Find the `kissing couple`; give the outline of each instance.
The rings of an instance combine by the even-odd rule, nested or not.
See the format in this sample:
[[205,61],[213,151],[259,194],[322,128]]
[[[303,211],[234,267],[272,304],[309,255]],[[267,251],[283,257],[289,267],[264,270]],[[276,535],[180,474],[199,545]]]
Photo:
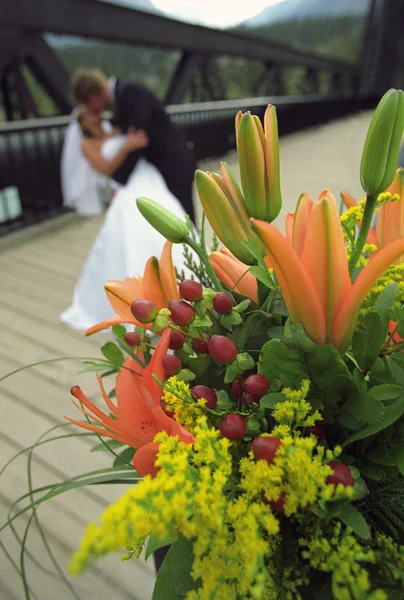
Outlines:
[[[103,292],[105,282],[112,279],[118,280],[141,274],[149,256],[160,256],[164,240],[141,215],[136,204],[136,197],[151,198],[181,218],[188,214],[193,221],[193,180],[196,164],[192,153],[187,147],[181,132],[171,121],[164,108],[151,92],[137,82],[108,78],[100,70],[80,69],[72,75],[71,91],[77,105],[65,136],[61,164],[62,186],[65,204],[82,214],[93,215],[101,213],[102,197],[112,198],[102,226],[91,249],[74,292],[72,305],[60,315],[61,321],[74,328],[84,330],[95,323],[111,316],[111,308]],[[178,269],[183,269],[182,246],[175,245],[173,249],[174,262]],[[117,116],[113,123],[103,120],[102,113],[108,108],[112,108]]]

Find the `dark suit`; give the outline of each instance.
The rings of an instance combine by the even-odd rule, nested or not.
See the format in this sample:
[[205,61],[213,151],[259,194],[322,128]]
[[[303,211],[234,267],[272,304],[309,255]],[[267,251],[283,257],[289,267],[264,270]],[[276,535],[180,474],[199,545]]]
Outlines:
[[150,162],[156,166],[163,176],[169,189],[176,196],[193,221],[194,217],[192,198],[193,181],[196,163],[191,151],[186,147],[186,143],[181,131],[173,124],[161,103],[156,99],[154,95],[143,86],[133,81],[117,80],[115,91],[115,103],[117,110],[117,122],[124,133],[131,127],[145,130],[149,138],[149,146],[143,150],[130,153],[124,163],[113,176],[116,181],[124,185],[127,181],[139,157],[143,156]]

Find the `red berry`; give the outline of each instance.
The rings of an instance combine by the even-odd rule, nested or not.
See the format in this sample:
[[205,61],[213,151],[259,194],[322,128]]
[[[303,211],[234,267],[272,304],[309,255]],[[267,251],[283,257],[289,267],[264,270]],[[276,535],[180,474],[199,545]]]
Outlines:
[[306,428],[305,427],[305,432],[307,435],[311,434],[315,436],[320,439],[324,438],[326,433],[325,430],[324,426],[320,424],[315,424],[314,426],[310,426]]
[[334,474],[327,476],[327,483],[336,485],[341,484],[346,487],[347,486],[354,486],[355,481],[352,475],[348,466],[341,462],[337,461],[332,461],[328,464],[332,469]]
[[167,406],[166,402],[162,401],[160,403],[161,407],[166,415],[171,418],[174,418],[174,412]]
[[196,385],[192,390],[193,395],[198,399],[203,398],[207,399],[206,407],[213,410],[216,408],[217,402],[217,396],[215,392],[210,388],[206,386],[202,385]]
[[182,333],[172,330],[171,331],[171,335],[169,344],[169,348],[172,350],[176,350],[180,349],[183,345],[185,341],[185,337]]
[[277,451],[280,445],[280,441],[278,438],[269,436],[259,436],[253,440],[252,445],[252,449],[254,457],[257,460],[264,459],[269,465],[273,462]]
[[139,322],[143,324],[147,324],[153,321],[156,317],[158,312],[157,308],[155,304],[149,300],[144,299],[142,300],[135,300],[131,305],[131,311],[133,315]]
[[177,325],[182,326],[186,326],[194,319],[195,315],[195,311],[193,307],[189,304],[183,300],[174,300],[169,302],[168,307],[171,312],[171,318],[173,322]]
[[243,390],[248,393],[258,397],[262,397],[267,391],[269,385],[268,381],[264,376],[260,375],[251,375],[246,378],[243,384]]
[[242,386],[244,382],[245,377],[240,377],[233,380],[232,385],[232,392],[236,399],[240,399],[239,398],[242,392],[242,388],[240,385],[240,379],[241,381]]
[[242,399],[244,406],[248,407],[255,403],[259,404],[260,400],[258,397],[248,393],[244,393],[243,395],[243,399]]
[[231,440],[240,440],[245,436],[246,432],[246,419],[240,415],[231,413],[225,416],[219,423],[218,427],[221,434],[225,437]]
[[216,312],[220,314],[227,314],[231,313],[233,306],[233,301],[232,297],[228,294],[223,292],[219,292],[213,299],[213,307]]
[[203,288],[202,288],[201,284],[193,280],[185,280],[180,283],[179,287],[179,291],[182,298],[190,302],[195,302],[199,301],[202,297]]
[[177,356],[166,354],[162,359],[162,364],[166,377],[169,377],[175,375],[181,371],[182,365],[181,360]]
[[128,345],[133,347],[138,345],[140,342],[140,337],[139,333],[135,332],[127,332],[124,336],[124,340]]
[[194,339],[192,342],[194,348],[198,353],[203,354],[208,354],[209,352],[208,348],[207,341]]
[[285,492],[281,491],[279,498],[275,501],[272,501],[269,503],[272,509],[279,512],[283,512],[284,511],[284,507],[286,496]]
[[221,335],[214,335],[209,339],[207,343],[209,352],[214,361],[220,364],[226,364],[231,363],[235,359],[238,354],[238,351],[233,341],[226,337]]

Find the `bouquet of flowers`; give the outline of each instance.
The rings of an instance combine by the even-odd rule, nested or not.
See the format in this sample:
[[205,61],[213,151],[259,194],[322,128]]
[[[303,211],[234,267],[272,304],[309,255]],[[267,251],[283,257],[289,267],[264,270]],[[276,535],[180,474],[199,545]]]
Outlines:
[[[276,109],[269,105],[262,125],[258,117],[239,113],[235,119],[241,188],[225,163],[219,174],[196,171],[196,185],[206,218],[216,234],[213,252],[207,252],[204,226],[198,239],[190,226],[148,199],[137,199],[140,212],[167,240],[160,259],[151,257],[142,277],[107,282],[104,288],[117,317],[94,326],[87,334],[111,327],[115,340],[102,345],[103,360],[89,368],[97,369],[104,410],[89,400],[78,386],[70,390],[85,418],[73,423],[98,435],[116,458],[110,477],[128,486],[122,498],[104,511],[99,524],[89,524],[70,567],[77,574],[107,553],[122,551],[126,560],[170,546],[156,581],[152,600],[271,600],[290,599],[383,600],[404,598],[404,197],[404,170],[395,171],[404,125],[404,92],[390,89],[377,107],[365,141],[360,176],[366,198],[357,204],[348,194],[341,194],[348,209],[340,217],[332,193],[325,189],[314,203],[307,193],[300,196],[295,213],[286,215],[285,237],[272,223],[282,208]],[[175,271],[171,258],[171,246],[184,243],[186,267],[195,274],[192,280]],[[103,383],[113,376],[112,392],[107,392]],[[377,225],[372,229],[373,214],[378,213]],[[40,494],[30,506],[44,501]]]

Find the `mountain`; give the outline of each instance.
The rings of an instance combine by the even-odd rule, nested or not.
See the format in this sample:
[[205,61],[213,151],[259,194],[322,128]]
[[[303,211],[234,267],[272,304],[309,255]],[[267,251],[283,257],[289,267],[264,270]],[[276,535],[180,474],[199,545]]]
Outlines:
[[[45,38],[52,47],[57,48],[62,48],[72,46],[92,44],[94,40],[90,40],[83,38],[79,38],[75,36],[65,35],[57,35],[50,33],[46,33]],[[106,1],[112,4],[118,4],[130,8],[160,15],[164,14],[160,10],[155,7],[151,0],[98,0],[101,2]]]
[[[160,10],[155,7],[151,0],[106,0],[111,3],[118,4],[134,9],[139,10],[146,12],[158,14],[162,14]],[[99,0],[102,1],[104,0]]]
[[331,17],[350,15],[364,15],[369,7],[370,0],[340,0],[336,1],[324,0],[284,0],[276,4],[268,7],[258,14],[251,18],[244,21],[241,25],[245,28],[255,28],[269,25],[274,23],[292,20],[302,20],[308,18]]

